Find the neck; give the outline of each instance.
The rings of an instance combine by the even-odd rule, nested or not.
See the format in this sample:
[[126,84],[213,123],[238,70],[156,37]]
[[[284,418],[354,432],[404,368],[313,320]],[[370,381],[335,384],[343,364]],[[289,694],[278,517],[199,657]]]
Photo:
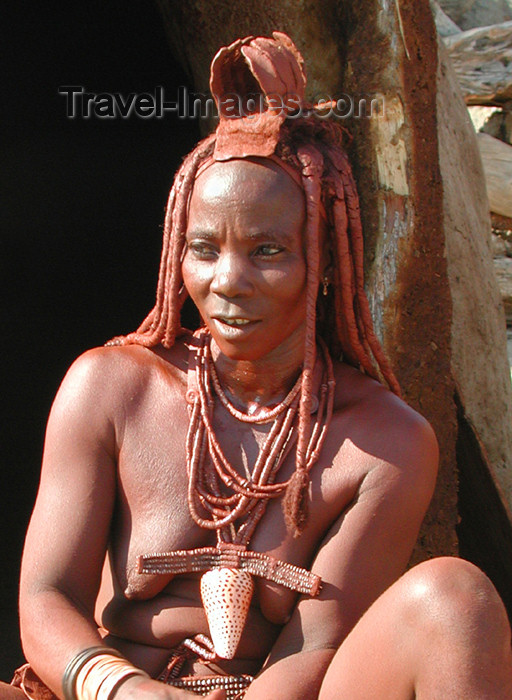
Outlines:
[[292,388],[301,373],[304,355],[304,337],[302,332],[292,337],[263,357],[256,360],[235,360],[222,354],[213,339],[211,345],[212,356],[219,380],[224,390],[235,406],[246,413],[253,414],[263,407],[271,408],[283,400]]

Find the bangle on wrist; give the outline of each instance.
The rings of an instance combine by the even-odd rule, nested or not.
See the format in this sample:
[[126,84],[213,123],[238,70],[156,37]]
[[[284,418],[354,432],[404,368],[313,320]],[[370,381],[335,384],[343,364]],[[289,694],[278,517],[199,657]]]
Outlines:
[[68,663],[63,676],[62,687],[65,700],[110,700],[121,681],[128,677],[137,675],[149,677],[144,671],[135,667],[122,656],[116,649],[100,646],[96,646],[81,651]]

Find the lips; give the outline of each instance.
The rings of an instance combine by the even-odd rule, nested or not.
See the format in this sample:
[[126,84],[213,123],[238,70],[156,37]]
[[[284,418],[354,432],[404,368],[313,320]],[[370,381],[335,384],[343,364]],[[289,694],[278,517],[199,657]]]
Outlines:
[[212,317],[212,320],[218,333],[224,337],[233,339],[242,335],[252,330],[260,321],[240,316],[222,316],[218,315]]
[[248,325],[259,321],[259,319],[250,316],[246,316],[242,310],[236,310],[234,309],[227,313],[218,312],[209,315],[213,320],[229,326],[240,327]]

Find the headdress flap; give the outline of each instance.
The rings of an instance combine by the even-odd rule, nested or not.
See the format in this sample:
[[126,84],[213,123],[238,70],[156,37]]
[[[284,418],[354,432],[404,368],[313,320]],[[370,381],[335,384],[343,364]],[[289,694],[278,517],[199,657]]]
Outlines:
[[304,102],[306,80],[302,56],[290,38],[285,33],[273,32],[273,38],[247,37],[221,49],[214,58],[211,65],[210,88],[217,105],[219,117],[214,155],[214,160],[226,160],[232,158],[253,156],[268,157],[273,154],[279,139],[280,128],[286,117],[300,109]]

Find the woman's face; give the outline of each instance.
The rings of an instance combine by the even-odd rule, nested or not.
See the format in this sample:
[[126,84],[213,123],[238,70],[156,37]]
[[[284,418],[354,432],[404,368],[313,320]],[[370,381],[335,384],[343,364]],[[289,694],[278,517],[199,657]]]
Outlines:
[[218,347],[225,356],[237,360],[257,360],[281,346],[297,347],[297,342],[304,339],[306,300],[306,263],[304,247],[305,202],[302,191],[289,175],[271,161],[234,160],[213,164],[197,178],[191,198],[186,239],[187,245],[182,267],[184,283]]

